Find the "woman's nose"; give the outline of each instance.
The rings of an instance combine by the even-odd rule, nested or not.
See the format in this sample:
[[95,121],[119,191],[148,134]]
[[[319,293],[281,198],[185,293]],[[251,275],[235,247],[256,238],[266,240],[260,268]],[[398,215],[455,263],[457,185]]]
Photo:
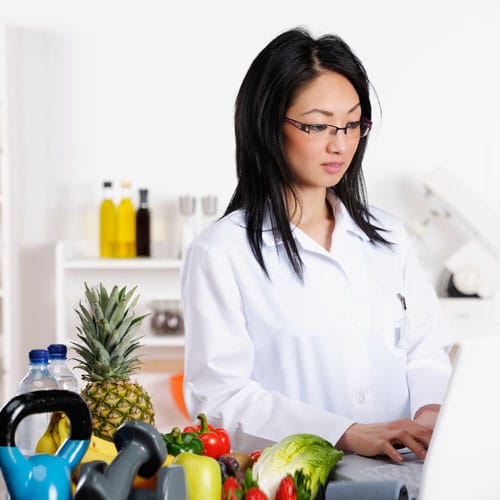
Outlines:
[[333,153],[338,152],[342,152],[346,151],[347,147],[347,137],[343,131],[336,131],[336,134],[332,133],[329,137],[327,145],[327,151]]

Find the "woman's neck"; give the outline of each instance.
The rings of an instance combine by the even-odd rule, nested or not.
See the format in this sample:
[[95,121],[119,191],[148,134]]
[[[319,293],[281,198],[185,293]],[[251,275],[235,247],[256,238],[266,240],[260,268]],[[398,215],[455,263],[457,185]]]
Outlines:
[[313,190],[297,190],[298,202],[293,199],[289,200],[290,214],[290,221],[317,242],[325,249],[329,250],[331,245],[331,238],[335,222],[334,215],[330,204],[326,197],[326,189],[322,188]]

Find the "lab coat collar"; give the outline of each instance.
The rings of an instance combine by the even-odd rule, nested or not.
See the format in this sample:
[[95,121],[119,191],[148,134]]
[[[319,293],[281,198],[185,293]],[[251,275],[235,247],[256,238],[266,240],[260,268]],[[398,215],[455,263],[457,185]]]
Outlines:
[[349,213],[345,206],[335,194],[332,189],[328,189],[326,197],[332,207],[335,218],[335,225],[334,234],[336,230],[345,231],[353,234],[364,240],[369,241],[369,238],[363,230],[358,226]]
[[[333,189],[327,189],[326,199],[332,207],[335,218],[335,224],[334,235],[347,232],[355,235],[361,239],[369,241],[369,238],[355,222],[350,215],[345,206],[335,195]],[[262,228],[263,228],[262,236],[263,242],[266,246],[275,246],[282,243],[278,235],[278,241],[275,241],[273,233],[269,209],[265,215]],[[308,237],[299,229],[295,225],[291,225],[292,231],[299,240],[303,247],[309,247],[307,240]]]

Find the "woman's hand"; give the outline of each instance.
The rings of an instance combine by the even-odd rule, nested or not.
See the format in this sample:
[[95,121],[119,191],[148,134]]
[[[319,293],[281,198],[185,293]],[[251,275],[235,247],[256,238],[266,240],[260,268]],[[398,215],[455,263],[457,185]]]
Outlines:
[[435,425],[437,418],[441,405],[435,404],[430,404],[422,407],[415,413],[414,421],[429,428],[429,429],[434,430]]
[[423,459],[425,458],[432,434],[432,429],[415,421],[408,419],[402,419],[386,423],[364,424],[356,423],[348,428],[336,445],[338,449],[355,453],[366,456],[374,456],[380,454],[385,454],[395,461],[400,463],[404,457],[398,452],[396,448],[407,447],[419,457]]

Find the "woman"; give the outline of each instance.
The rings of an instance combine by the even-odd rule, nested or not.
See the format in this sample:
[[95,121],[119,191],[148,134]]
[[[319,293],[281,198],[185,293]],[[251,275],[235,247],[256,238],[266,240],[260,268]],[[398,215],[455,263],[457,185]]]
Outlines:
[[226,427],[232,435],[233,448],[242,451],[255,449],[294,433],[309,432],[323,436],[341,449],[369,456],[385,453],[397,462],[403,458],[396,448],[406,446],[424,458],[451,370],[436,296],[418,263],[402,224],[390,214],[366,204],[361,166],[371,126],[371,109],[368,77],[360,61],[339,37],[328,35],[315,40],[303,29],[293,29],[278,36],[261,51],[250,67],[237,96],[235,116],[238,184],[223,218],[208,228],[191,246],[182,271],[182,288],[186,333],[184,396],[192,417],[202,410],[214,424]]

